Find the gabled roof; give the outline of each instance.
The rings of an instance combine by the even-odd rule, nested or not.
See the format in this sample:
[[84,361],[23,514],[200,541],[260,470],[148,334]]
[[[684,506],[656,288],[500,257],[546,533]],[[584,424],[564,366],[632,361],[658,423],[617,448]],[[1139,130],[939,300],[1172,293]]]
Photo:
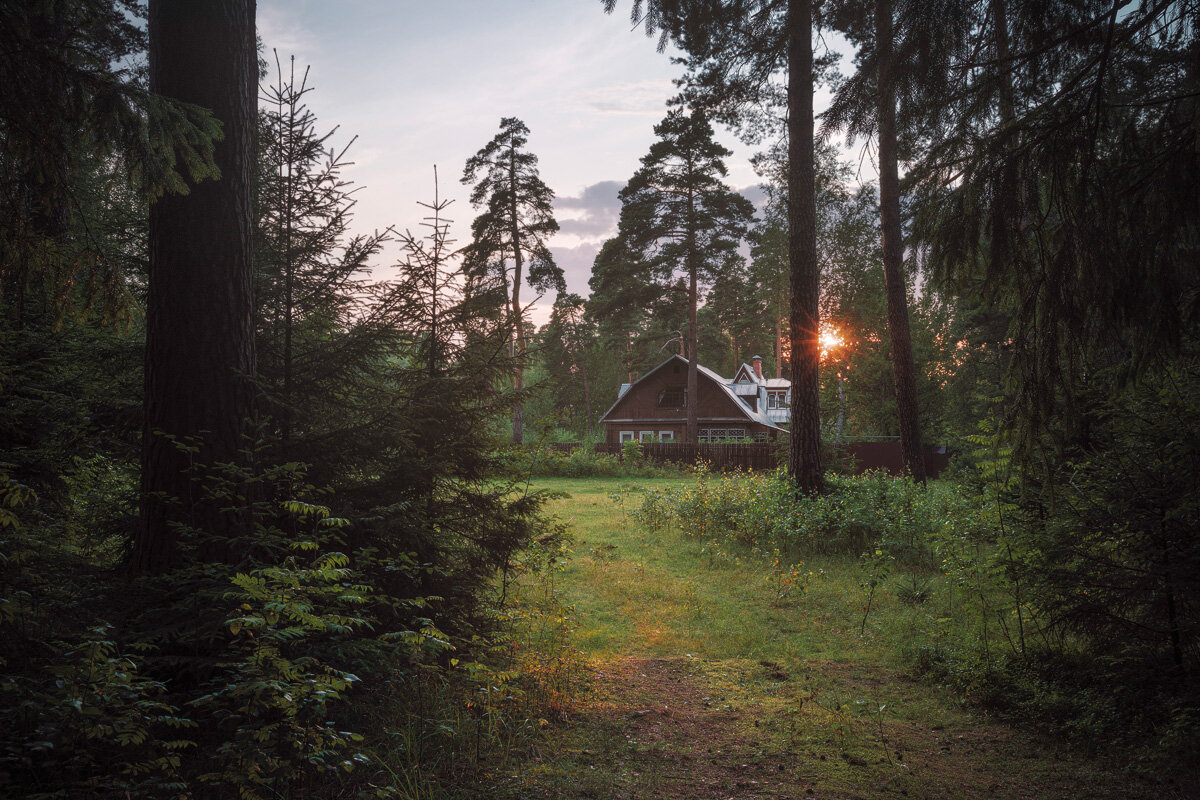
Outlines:
[[734,375],[731,383],[737,383],[744,374],[750,381],[749,385],[760,385],[770,389],[791,389],[791,381],[786,378],[775,378],[767,377],[759,378],[751,365],[743,362]]
[[[740,398],[734,389],[732,383],[706,367],[698,364],[697,371],[715,383],[733,402],[740,412],[750,420],[770,428],[783,431],[785,429],[769,419],[764,411],[752,409]],[[633,387],[645,380],[668,364],[677,360],[685,365],[689,362],[677,353],[670,357],[640,377],[631,384],[623,385],[617,399],[599,419],[603,422]]]
[[757,384],[761,382],[751,365],[743,362],[736,371],[730,383],[738,383],[744,375],[748,383]]
[[730,383],[723,378],[707,368],[697,364],[698,371],[715,381],[738,406],[748,418],[765,426],[779,430],[785,430],[768,418],[764,411],[756,409],[752,409],[736,395]]

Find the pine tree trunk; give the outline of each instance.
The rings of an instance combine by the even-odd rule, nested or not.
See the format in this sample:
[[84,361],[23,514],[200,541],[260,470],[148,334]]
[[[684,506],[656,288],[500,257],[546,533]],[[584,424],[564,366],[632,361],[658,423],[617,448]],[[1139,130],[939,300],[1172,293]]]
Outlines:
[[516,398],[513,409],[513,444],[523,444],[523,403],[521,396],[523,389],[523,378],[526,346],[520,295],[523,267],[517,198],[516,152],[515,145],[510,147],[510,232],[514,257],[514,277],[512,291],[511,316],[514,327],[515,359],[513,378]]
[[783,377],[783,305],[782,296],[777,295],[775,322],[775,369],[776,373],[775,377],[778,379]]
[[906,466],[914,480],[924,484],[926,477],[918,410],[914,360],[912,349],[904,268],[904,246],[902,238],[894,84],[894,67],[891,0],[877,0],[875,17],[878,66],[878,120],[882,245],[888,324],[901,444]]
[[789,311],[792,385],[791,433],[789,455],[789,470],[801,492],[816,493],[823,489],[820,440],[819,395],[819,265],[816,254],[813,94],[812,11],[811,0],[790,0],[788,15],[789,40],[788,125],[789,145],[788,202],[789,238],[788,245],[791,285],[790,307]]
[[[204,499],[188,470],[195,465],[211,466],[221,462],[246,463],[242,453],[253,410],[255,361],[251,273],[251,207],[252,137],[258,93],[254,3],[236,0],[152,0],[149,15],[151,88],[157,94],[210,108],[223,125],[224,138],[215,144],[215,159],[221,178],[197,183],[187,195],[168,195],[150,206],[150,249],[140,523],[135,536],[131,566],[134,574],[162,572],[178,561],[176,522],[197,528],[208,538],[199,555],[209,561],[230,558],[229,538],[250,534],[252,524],[247,503],[238,511],[223,510],[230,499]],[[190,456],[177,446],[198,439],[199,451]]]
[[689,189],[687,200],[688,204],[688,241],[687,260],[689,277],[688,292],[688,335],[687,339],[688,353],[687,389],[686,406],[687,415],[686,428],[686,442],[695,445],[698,441],[698,289],[697,285],[700,254],[696,243],[695,230],[695,200],[693,192]]

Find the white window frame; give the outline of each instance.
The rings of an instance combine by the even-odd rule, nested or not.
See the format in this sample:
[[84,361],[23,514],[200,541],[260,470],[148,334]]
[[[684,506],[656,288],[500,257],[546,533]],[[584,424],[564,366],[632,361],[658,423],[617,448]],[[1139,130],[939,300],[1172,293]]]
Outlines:
[[674,442],[674,430],[664,430],[659,432],[659,442]]
[[746,428],[714,428],[700,429],[698,437],[698,442],[713,442],[714,440],[739,439],[746,438],[747,434]]
[[653,443],[655,440],[655,431],[651,430],[648,431],[644,430],[639,432],[638,437],[639,443]]
[[622,444],[629,441],[636,441],[636,431],[631,431],[623,430],[619,432],[619,442]]

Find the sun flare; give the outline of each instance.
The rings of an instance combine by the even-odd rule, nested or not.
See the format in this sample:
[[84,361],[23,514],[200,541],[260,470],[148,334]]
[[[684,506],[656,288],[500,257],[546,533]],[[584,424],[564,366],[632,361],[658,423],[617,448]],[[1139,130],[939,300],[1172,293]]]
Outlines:
[[822,358],[826,357],[833,351],[844,346],[845,342],[840,331],[835,327],[828,324],[823,324],[818,339]]

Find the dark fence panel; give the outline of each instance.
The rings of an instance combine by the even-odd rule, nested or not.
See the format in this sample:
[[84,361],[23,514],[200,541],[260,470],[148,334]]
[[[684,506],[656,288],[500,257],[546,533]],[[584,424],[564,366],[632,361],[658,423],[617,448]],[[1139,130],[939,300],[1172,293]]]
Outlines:
[[[853,461],[853,474],[858,474],[870,470],[884,470],[894,475],[902,475],[905,471],[902,447],[898,441],[854,442],[840,444],[838,448]],[[945,447],[926,447],[924,453],[927,475],[931,478],[936,478],[949,464],[949,455]]]
[[[699,459],[705,460],[713,470],[723,471],[737,468],[757,470],[775,470],[780,464],[780,458],[787,459],[780,446],[763,443],[712,443],[690,444],[674,442],[670,443],[642,443],[641,448],[645,458],[658,462],[693,464]],[[870,470],[884,470],[894,475],[902,475],[904,471],[903,453],[899,441],[845,443],[833,447],[852,463],[852,473],[857,474]],[[949,455],[944,447],[927,447],[925,451],[926,468],[929,477],[936,478],[949,464]],[[595,452],[619,455],[623,453],[622,445],[604,443],[595,445]]]

